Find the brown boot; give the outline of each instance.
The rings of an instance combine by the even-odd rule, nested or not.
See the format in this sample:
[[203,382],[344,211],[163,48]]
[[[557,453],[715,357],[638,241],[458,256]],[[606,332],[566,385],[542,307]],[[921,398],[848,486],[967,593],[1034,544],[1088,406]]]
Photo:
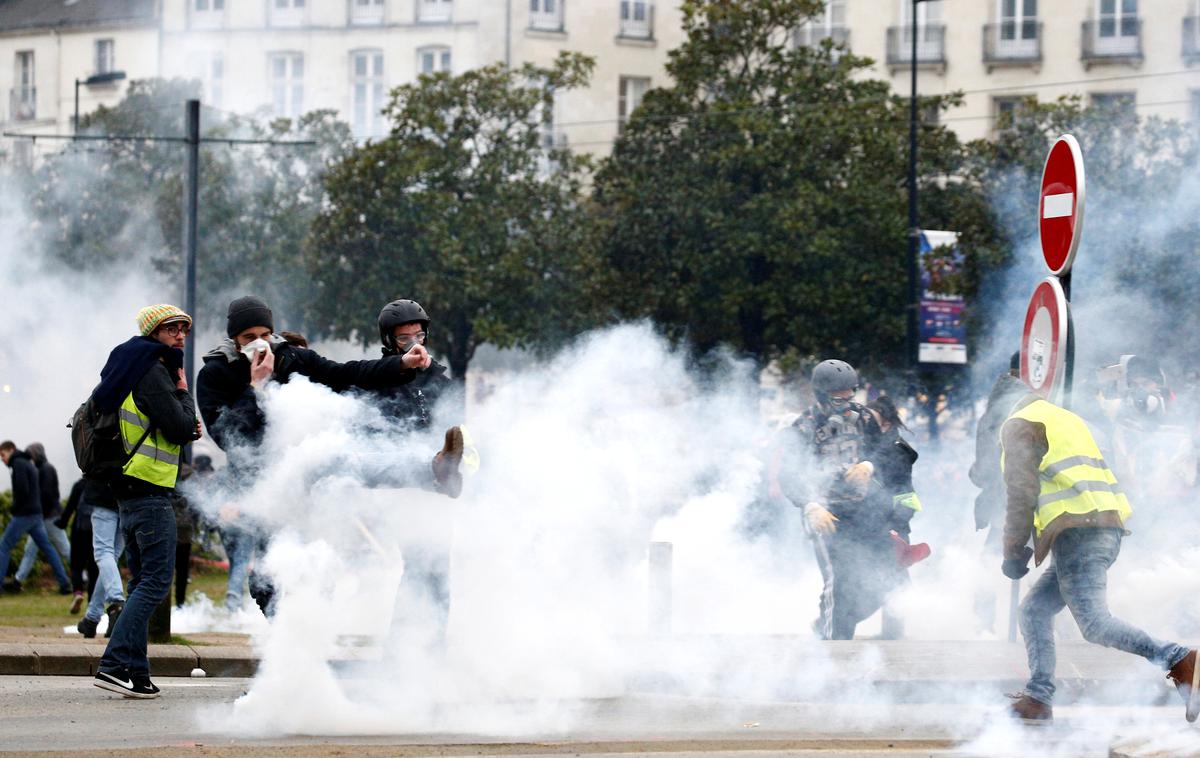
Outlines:
[[1053,720],[1052,709],[1050,705],[1041,702],[1024,693],[1016,695],[1008,695],[1016,700],[1010,707],[1010,715],[1027,725],[1043,726],[1051,724]]
[[1173,681],[1186,704],[1185,716],[1188,722],[1195,722],[1200,714],[1200,668],[1197,668],[1197,650],[1193,649],[1169,670],[1167,678]]
[[446,431],[443,448],[435,456],[432,462],[432,467],[437,491],[454,498],[458,498],[462,490],[462,475],[458,468],[463,456],[464,446],[463,432],[459,426],[453,426]]

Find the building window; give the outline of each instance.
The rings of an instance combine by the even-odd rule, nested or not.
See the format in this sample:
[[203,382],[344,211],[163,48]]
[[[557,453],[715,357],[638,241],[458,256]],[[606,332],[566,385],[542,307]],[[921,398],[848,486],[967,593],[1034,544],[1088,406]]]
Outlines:
[[1028,108],[1029,96],[1019,95],[1021,96],[1003,96],[993,98],[993,124],[996,131],[1004,131],[1012,128],[1018,124],[1024,116]]
[[269,56],[269,77],[273,112],[276,117],[298,118],[303,112],[304,80],[304,62],[303,55],[299,53],[274,53]]
[[194,10],[198,12],[223,11],[225,4],[225,0],[194,0]]
[[563,4],[566,0],[530,0],[530,28],[538,30],[553,31],[564,31]]
[[13,88],[10,94],[10,119],[14,121],[29,121],[37,119],[34,59],[34,51],[17,51],[15,58],[15,64],[16,74]]
[[95,74],[105,74],[114,71],[115,44],[113,39],[97,39],[94,44],[95,50]]
[[383,0],[352,0],[351,7],[351,22],[357,24],[375,24],[382,23],[384,19],[384,4]]
[[225,0],[190,0],[187,5],[190,10],[189,23],[201,28],[216,28],[222,24],[225,8]]
[[825,39],[832,39],[835,44],[845,44],[848,40],[848,31],[845,20],[846,8],[846,0],[827,0],[824,10],[801,25],[796,34],[796,43],[801,46],[817,46]]
[[620,21],[619,34],[623,37],[649,39],[653,38],[653,20],[654,8],[652,3],[647,0],[620,0]]
[[383,63],[383,53],[377,49],[351,52],[351,73],[353,129],[359,137],[376,137],[384,134],[384,121],[382,113],[385,93]]
[[452,0],[417,0],[417,17],[419,22],[446,22],[451,20],[453,5]]
[[917,5],[915,20],[912,14],[912,3],[905,0],[901,0],[901,27],[889,29],[888,38],[888,63],[893,65],[911,63],[912,55],[912,40],[915,33],[917,41],[917,63],[945,64],[945,27],[942,22],[942,0],[928,0]]
[[451,50],[446,47],[426,47],[418,50],[417,66],[419,74],[428,74],[451,71]]
[[1121,117],[1129,117],[1135,114],[1136,108],[1136,92],[1110,92],[1108,93],[1091,93],[1090,98],[1092,107],[1110,112]]
[[1037,0],[1000,0],[997,50],[1000,55],[1012,57],[1023,57],[1032,55],[1037,51],[1038,37]]
[[1091,44],[1091,51],[1085,51],[1085,57],[1102,57],[1139,55],[1140,51],[1139,21],[1137,11],[1137,0],[1098,0],[1097,9],[1097,19],[1089,30],[1085,24],[1085,41]]
[[618,112],[619,123],[623,126],[633,112],[637,109],[650,86],[650,79],[646,77],[621,76],[619,82],[619,89]]
[[199,53],[192,55],[189,61],[189,69],[191,73],[191,77],[201,82],[203,89],[203,97],[205,102],[215,107],[221,107],[223,103],[224,53],[214,51],[210,53]]
[[306,7],[306,0],[270,0],[270,24],[278,26],[294,26],[303,24]]

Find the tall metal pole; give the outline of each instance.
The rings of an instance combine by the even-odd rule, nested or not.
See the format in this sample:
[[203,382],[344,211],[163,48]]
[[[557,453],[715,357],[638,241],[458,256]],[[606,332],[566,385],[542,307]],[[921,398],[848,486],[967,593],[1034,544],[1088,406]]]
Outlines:
[[79,91],[80,81],[77,77],[74,81],[74,106],[73,129],[73,133],[77,133],[79,128]]
[[[192,316],[194,325],[197,317],[196,308],[196,275],[198,188],[200,129],[200,100],[188,100],[185,107],[185,134],[187,154],[186,164],[187,170],[185,186],[183,240],[186,259],[185,311]],[[195,372],[194,356],[195,352],[193,339],[188,339],[185,344],[185,369],[189,384],[194,380]]]
[[909,155],[907,185],[908,189],[908,240],[907,263],[908,285],[907,320],[907,335],[908,367],[911,373],[916,371],[919,356],[918,337],[918,271],[917,260],[919,236],[917,204],[917,122],[918,114],[917,91],[917,9],[919,0],[912,0],[910,21],[911,45],[910,123],[909,128]]

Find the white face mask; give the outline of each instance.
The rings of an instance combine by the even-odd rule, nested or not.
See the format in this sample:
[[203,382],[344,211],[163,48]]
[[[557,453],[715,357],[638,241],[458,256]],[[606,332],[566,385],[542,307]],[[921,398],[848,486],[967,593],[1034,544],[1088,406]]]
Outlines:
[[266,339],[258,338],[240,348],[240,352],[253,362],[257,356],[262,351],[269,350],[270,346]]

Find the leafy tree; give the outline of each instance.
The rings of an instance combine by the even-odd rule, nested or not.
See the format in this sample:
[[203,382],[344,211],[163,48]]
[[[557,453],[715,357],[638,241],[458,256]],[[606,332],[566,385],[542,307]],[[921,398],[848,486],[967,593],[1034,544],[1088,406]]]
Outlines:
[[[648,92],[597,175],[594,192],[599,220],[599,251],[612,282],[603,290],[616,296],[614,317],[650,317],[676,339],[686,339],[701,352],[725,343],[758,359],[842,356],[864,365],[903,365],[905,344],[908,100],[891,94],[889,84],[860,75],[871,62],[827,42],[817,48],[793,45],[793,30],[824,8],[821,0],[763,0],[753,3],[685,0],[682,9],[686,41],[670,54],[667,69],[674,84]],[[964,153],[952,132],[926,124],[920,133],[921,222],[925,227],[962,230],[968,251],[989,243],[988,218],[974,189],[954,179]],[[922,109],[944,108],[955,99],[924,98]]]
[[[300,253],[303,240],[322,200],[320,180],[326,164],[341,157],[354,144],[348,127],[326,110],[307,114],[294,122],[283,118],[268,123],[202,107],[202,137],[316,141],[314,146],[237,146],[215,143],[200,146],[198,293],[200,312],[222,315],[230,292],[259,292],[287,315],[300,310],[290,305],[309,296]],[[184,265],[182,238],[185,150],[181,142],[113,141],[76,142],[41,163],[32,179],[35,212],[51,252],[68,266],[93,270],[147,263],[182,290]],[[198,82],[158,79],[131,82],[127,96],[114,107],[103,107],[81,118],[81,132],[94,135],[184,136],[184,101],[200,96]]]
[[[1085,319],[1076,320],[1086,339],[1081,346],[1104,354],[1104,361],[1131,350],[1166,355],[1171,348],[1193,353],[1200,347],[1194,293],[1200,288],[1200,144],[1193,125],[1153,118],[1139,118],[1133,108],[1083,107],[1078,96],[1041,104],[1031,99],[1018,109],[1016,118],[1000,125],[996,139],[971,144],[971,160],[966,173],[990,199],[994,225],[1003,235],[1004,249],[1011,252],[1000,262],[1006,266],[1023,262],[1030,268],[1031,258],[1041,259],[1036,238],[1040,175],[1051,145],[1061,134],[1070,133],[1080,141],[1086,176],[1085,222],[1073,278],[1073,304]],[[1137,323],[1137,335],[1118,326]],[[1002,281],[1003,267],[990,272]],[[1125,318],[1113,322],[1111,316],[1119,312]],[[1040,273],[1042,267],[1032,259],[1032,268]]]
[[579,200],[587,159],[545,143],[546,122],[555,94],[586,84],[593,62],[582,55],[562,53],[550,68],[528,64],[513,70],[496,64],[455,76],[445,73],[422,76],[419,82],[394,89],[385,112],[392,126],[387,138],[360,147],[331,170],[325,182],[329,200],[314,225],[306,256],[315,291],[308,314],[317,334],[359,338],[366,345],[376,340],[373,326],[380,307],[396,297],[419,299],[435,321],[435,345],[444,351],[454,375],[462,378],[478,344],[486,341],[501,347],[543,344],[549,337],[570,335],[578,304],[583,241],[588,230]]

